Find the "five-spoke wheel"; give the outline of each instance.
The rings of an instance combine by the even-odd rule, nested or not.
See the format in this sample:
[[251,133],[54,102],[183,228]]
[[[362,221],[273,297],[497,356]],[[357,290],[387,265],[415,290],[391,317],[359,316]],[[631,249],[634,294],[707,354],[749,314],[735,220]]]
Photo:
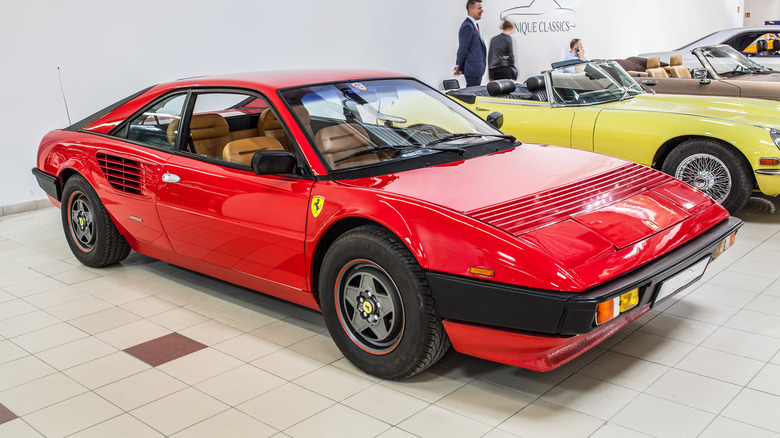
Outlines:
[[95,191],[81,175],[73,175],[66,182],[63,188],[62,203],[62,221],[68,243],[74,256],[83,264],[93,267],[99,267],[119,262],[127,257],[131,249],[128,243],[117,229]]
[[385,229],[374,225],[366,225],[346,232],[334,241],[326,253],[320,270],[319,289],[320,304],[326,324],[333,339],[346,358],[365,372],[382,378],[399,379],[417,374],[435,363],[446,351],[450,344],[433,307],[433,301],[424,273],[407,247],[394,235]]

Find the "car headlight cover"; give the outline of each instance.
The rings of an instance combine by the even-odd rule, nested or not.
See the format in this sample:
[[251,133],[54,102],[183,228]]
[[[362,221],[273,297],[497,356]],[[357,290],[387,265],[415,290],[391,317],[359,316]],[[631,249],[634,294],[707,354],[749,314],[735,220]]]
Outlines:
[[772,139],[775,145],[780,149],[780,131],[775,129],[770,129],[770,136]]

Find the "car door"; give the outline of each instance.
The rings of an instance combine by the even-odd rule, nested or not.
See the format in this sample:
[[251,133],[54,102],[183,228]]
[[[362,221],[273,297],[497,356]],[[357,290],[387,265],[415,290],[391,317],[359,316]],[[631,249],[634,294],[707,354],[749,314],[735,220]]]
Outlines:
[[[314,183],[313,179],[292,175],[256,175],[248,165],[231,161],[219,155],[207,155],[208,151],[218,151],[235,140],[214,134],[219,137],[198,140],[199,134],[192,136],[196,141],[182,141],[179,146],[182,151],[165,163],[159,188],[157,209],[166,232],[176,252],[193,260],[250,275],[258,279],[257,288],[272,293],[280,288],[300,291],[306,288],[303,251],[306,215],[310,191]],[[260,108],[256,111],[231,109],[235,102],[247,101],[255,95],[245,93],[200,91],[193,92],[183,129],[193,134],[193,117],[207,115],[214,119],[225,118],[231,126],[228,136],[242,130],[241,138],[247,135],[247,117],[259,120]],[[243,123],[232,123],[239,118]]]
[[725,81],[710,79],[704,80],[700,79],[678,78],[673,78],[648,77],[644,78],[637,78],[639,83],[648,91],[654,91],[661,94],[683,94],[740,97],[740,88]]
[[[542,102],[515,100],[503,98],[486,98],[478,97],[475,111],[482,117],[488,113],[482,111],[500,111],[504,116],[504,121],[501,129],[505,132],[510,132],[523,142],[549,144],[568,147],[572,146],[571,139],[571,130],[574,112],[571,108],[563,107],[553,107],[547,102]],[[480,102],[491,109],[480,109]]]

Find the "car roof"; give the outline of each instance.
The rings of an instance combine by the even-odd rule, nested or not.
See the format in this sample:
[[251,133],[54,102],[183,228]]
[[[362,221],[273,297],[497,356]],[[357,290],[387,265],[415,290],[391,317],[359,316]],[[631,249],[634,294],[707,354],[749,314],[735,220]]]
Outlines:
[[192,77],[161,84],[155,87],[172,88],[206,86],[223,87],[243,87],[263,90],[293,87],[321,83],[376,78],[399,77],[408,77],[394,72],[375,70],[334,69],[300,69],[291,70],[264,71],[219,75]]
[[764,26],[760,27],[739,27],[717,31],[707,36],[690,43],[678,50],[684,50],[706,45],[710,45],[722,43],[727,39],[733,36],[741,33],[750,32],[777,33],[780,32],[780,27],[774,26]]

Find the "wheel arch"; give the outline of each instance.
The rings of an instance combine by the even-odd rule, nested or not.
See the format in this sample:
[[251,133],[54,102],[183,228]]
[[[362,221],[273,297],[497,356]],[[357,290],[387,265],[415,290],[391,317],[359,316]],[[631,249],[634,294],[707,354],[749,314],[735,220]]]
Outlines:
[[750,170],[749,173],[753,181],[755,187],[756,181],[752,171],[752,167],[742,151],[730,143],[719,138],[700,135],[684,135],[669,139],[659,147],[653,159],[652,168],[657,170],[661,170],[666,159],[671,152],[678,146],[690,140],[702,140],[715,142],[724,147],[729,149],[735,153],[741,158],[742,162],[746,169]]
[[311,283],[311,292],[316,302],[320,305],[319,296],[319,281],[322,264],[327,251],[340,236],[356,228],[367,225],[374,225],[383,228],[403,242],[399,235],[386,226],[374,220],[363,217],[344,217],[331,224],[322,234],[316,245],[311,261],[310,279]]

